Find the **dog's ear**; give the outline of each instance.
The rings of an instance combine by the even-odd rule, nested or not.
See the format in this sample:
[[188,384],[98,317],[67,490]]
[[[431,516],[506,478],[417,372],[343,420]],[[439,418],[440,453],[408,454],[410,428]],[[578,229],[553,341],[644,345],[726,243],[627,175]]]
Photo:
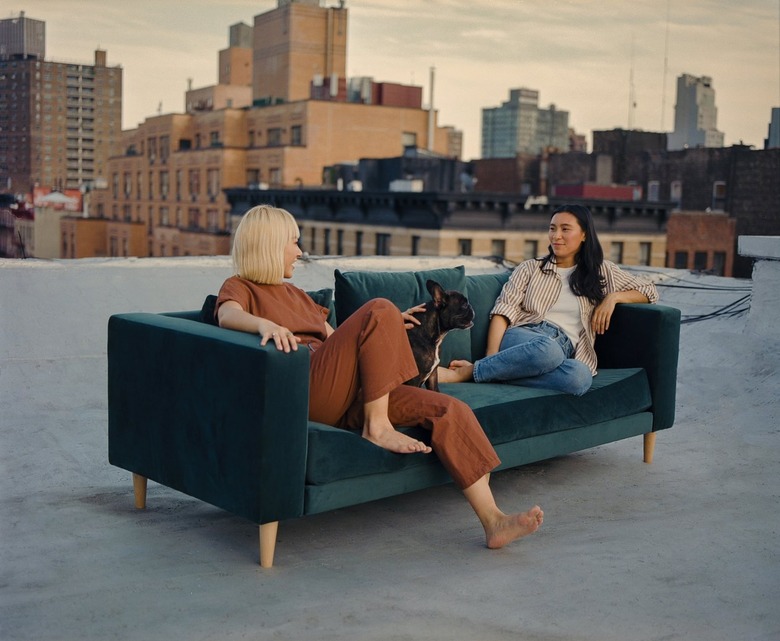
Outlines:
[[428,290],[431,295],[434,302],[436,309],[440,308],[443,304],[446,296],[445,291],[440,284],[435,281],[428,279],[426,285]]

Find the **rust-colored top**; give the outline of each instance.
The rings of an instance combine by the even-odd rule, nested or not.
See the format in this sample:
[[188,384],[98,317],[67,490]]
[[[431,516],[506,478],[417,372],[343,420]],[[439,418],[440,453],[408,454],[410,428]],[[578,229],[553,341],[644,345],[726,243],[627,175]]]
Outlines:
[[329,310],[316,304],[303,290],[287,282],[278,285],[260,284],[235,276],[227,279],[221,287],[215,309],[215,315],[225,301],[233,301],[239,304],[243,310],[253,315],[270,320],[289,329],[301,340],[301,344],[317,349],[327,337],[325,324]]

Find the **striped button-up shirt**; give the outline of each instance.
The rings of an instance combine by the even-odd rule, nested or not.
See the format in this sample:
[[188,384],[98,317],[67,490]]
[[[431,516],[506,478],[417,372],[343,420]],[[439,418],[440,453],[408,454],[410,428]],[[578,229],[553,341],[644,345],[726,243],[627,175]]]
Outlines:
[[[491,311],[491,316],[498,315],[506,317],[509,322],[509,327],[538,323],[544,320],[547,313],[558,299],[563,283],[554,263],[549,262],[542,268],[542,262],[536,258],[522,262],[517,266],[504,286]],[[605,282],[604,294],[624,291],[637,290],[646,296],[652,304],[658,300],[658,293],[652,282],[635,276],[621,269],[613,262],[604,260],[600,270]],[[594,376],[597,371],[597,359],[595,349],[595,335],[590,322],[595,305],[585,296],[577,296],[583,329],[575,351],[575,358],[587,364]]]

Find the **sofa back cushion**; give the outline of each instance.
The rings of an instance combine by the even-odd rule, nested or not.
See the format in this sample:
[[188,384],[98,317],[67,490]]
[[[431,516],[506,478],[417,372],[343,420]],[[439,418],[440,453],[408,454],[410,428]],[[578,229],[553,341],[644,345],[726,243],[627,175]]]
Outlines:
[[470,330],[471,352],[471,358],[475,360],[484,357],[485,353],[488,328],[490,320],[489,315],[502,288],[508,279],[511,272],[506,271],[495,273],[466,276],[466,294],[475,312],[474,324]]
[[[335,315],[335,308],[333,302],[333,291],[330,287],[314,291],[307,291],[307,294],[311,297],[313,301],[321,306],[329,309],[329,313],[327,320],[331,326],[335,327],[336,320]],[[218,325],[215,315],[215,311],[217,296],[212,294],[207,296],[202,306],[199,319],[202,322],[213,325]]]
[[[335,269],[335,306],[337,322],[341,323],[362,305],[373,298],[386,298],[403,310],[427,301],[431,298],[426,286],[428,279],[436,281],[446,290],[457,290],[467,295],[465,270],[463,266],[459,267],[424,270],[413,272],[369,272],[365,271],[345,272]],[[441,358],[442,365],[454,359],[471,358],[471,329],[451,331],[442,343]]]

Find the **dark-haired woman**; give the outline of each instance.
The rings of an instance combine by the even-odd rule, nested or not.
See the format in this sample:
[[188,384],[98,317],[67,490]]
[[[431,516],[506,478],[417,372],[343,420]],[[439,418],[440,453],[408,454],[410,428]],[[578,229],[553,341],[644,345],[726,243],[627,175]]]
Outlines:
[[548,255],[525,261],[517,266],[502,290],[491,312],[485,357],[473,363],[459,360],[451,362],[449,370],[439,370],[439,382],[503,382],[582,395],[588,390],[597,371],[597,359],[594,346],[596,334],[603,334],[609,327],[616,304],[657,302],[658,294],[652,283],[621,270],[617,265],[604,259],[589,209],[580,205],[567,205],[556,208],[550,221]]

